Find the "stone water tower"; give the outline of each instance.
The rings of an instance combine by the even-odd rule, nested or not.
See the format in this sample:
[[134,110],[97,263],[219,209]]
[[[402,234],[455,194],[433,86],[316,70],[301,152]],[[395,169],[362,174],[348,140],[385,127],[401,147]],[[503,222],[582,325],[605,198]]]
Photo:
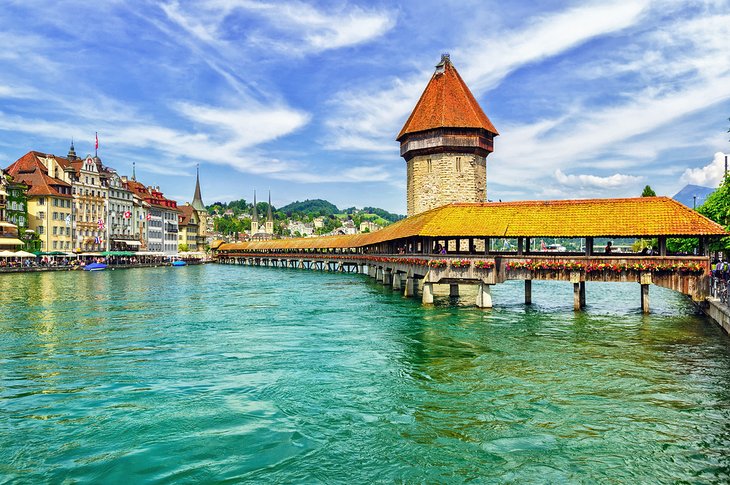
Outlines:
[[401,154],[407,162],[407,213],[409,217],[427,210],[454,202],[486,202],[486,158],[493,150],[493,138],[499,134],[452,64],[448,54],[444,54],[428,84],[397,138],[401,145]]

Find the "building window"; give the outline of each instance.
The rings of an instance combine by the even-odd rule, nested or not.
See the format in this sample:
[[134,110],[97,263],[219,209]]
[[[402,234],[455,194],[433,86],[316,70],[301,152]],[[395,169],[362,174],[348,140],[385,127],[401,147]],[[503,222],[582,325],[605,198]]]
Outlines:
[[40,235],[44,234],[44,228],[43,226],[39,226],[38,229],[38,234]]
[[44,197],[40,197],[38,201],[39,206],[40,205],[44,205],[45,203],[45,199]]
[[57,235],[57,226],[53,226],[53,235]]
[[457,172],[461,172],[461,157],[456,157],[456,161],[455,163]]
[[429,159],[427,159],[427,169],[428,173],[432,173],[432,161],[429,157]]

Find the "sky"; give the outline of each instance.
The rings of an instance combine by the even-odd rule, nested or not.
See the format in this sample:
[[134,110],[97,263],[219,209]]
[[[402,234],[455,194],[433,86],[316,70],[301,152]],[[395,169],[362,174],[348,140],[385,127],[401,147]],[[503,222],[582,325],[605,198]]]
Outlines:
[[159,186],[166,195],[181,202],[192,200],[198,164],[204,203],[266,197],[270,189],[274,207],[309,198],[325,198],[341,208],[373,206],[404,214],[406,171],[395,138],[427,84],[442,53],[447,53],[500,134],[487,161],[489,200],[550,199],[639,196],[647,183],[660,195],[673,195],[688,183],[716,187],[724,170],[724,153],[730,153],[730,1],[491,1],[487,0],[344,1],[235,0],[149,1],[3,0],[0,21],[0,162],[5,168],[30,150],[65,155],[73,138],[78,156],[93,153],[96,131],[102,163],[130,176],[134,162],[138,181]]

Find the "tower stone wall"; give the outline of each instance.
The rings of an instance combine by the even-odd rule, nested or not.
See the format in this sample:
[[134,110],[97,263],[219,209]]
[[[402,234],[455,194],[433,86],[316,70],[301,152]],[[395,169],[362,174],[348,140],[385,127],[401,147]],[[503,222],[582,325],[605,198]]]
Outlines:
[[457,202],[486,202],[486,157],[475,154],[448,152],[429,155],[416,156],[407,161],[407,216],[411,216],[446,204]]

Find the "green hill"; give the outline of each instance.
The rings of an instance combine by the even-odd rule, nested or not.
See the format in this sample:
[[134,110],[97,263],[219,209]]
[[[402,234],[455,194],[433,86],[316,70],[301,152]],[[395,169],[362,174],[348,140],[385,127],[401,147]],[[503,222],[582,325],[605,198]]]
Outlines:
[[285,206],[279,208],[276,210],[290,216],[296,212],[308,215],[319,216],[329,216],[339,213],[340,211],[335,205],[325,200],[319,199],[312,199],[314,200],[296,201]]

